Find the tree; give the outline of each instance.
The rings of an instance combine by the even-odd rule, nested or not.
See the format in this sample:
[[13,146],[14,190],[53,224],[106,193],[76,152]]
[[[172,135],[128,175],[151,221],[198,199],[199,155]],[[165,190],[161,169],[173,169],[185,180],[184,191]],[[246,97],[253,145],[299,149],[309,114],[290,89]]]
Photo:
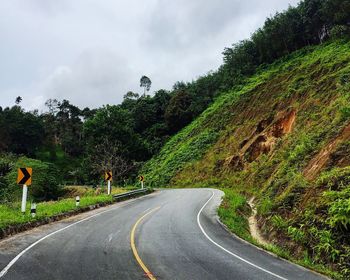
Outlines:
[[124,157],[122,155],[121,149],[118,143],[112,142],[106,137],[102,142],[95,146],[95,153],[92,154],[90,159],[92,170],[98,175],[102,174],[107,171],[112,171],[114,180],[116,181],[124,179],[127,174],[135,167],[134,163],[129,161]]
[[123,100],[122,105],[121,103],[122,108],[129,110],[131,112],[132,112],[137,102],[137,101],[140,97],[138,93],[135,93],[131,91],[129,91],[123,96]]
[[188,92],[181,90],[174,95],[171,99],[165,113],[165,120],[171,132],[175,133],[176,132],[191,122],[193,116],[190,108],[192,101],[192,97]]
[[81,120],[82,114],[79,108],[73,105],[67,100],[63,100],[62,102],[59,102],[58,111],[56,115],[57,120],[59,125],[58,130],[59,128],[59,141],[62,147],[67,154],[74,156],[78,156],[83,153],[82,130],[83,125]]
[[42,145],[44,138],[44,129],[43,124],[41,118],[37,114],[29,112],[25,112],[21,107],[17,106],[13,106],[12,108],[5,108],[0,114],[0,128],[1,130],[0,135],[1,137],[0,142],[0,146],[4,151],[19,154],[34,155],[38,148]]
[[95,147],[101,143],[106,139],[111,143],[119,148],[119,153],[123,158],[127,158],[131,160],[139,161],[148,158],[147,149],[139,134],[135,133],[134,128],[134,124],[131,112],[122,108],[121,106],[113,106],[107,105],[97,111],[94,117],[85,122],[83,130],[88,153],[95,153]]
[[151,87],[152,82],[151,82],[150,78],[149,78],[146,76],[142,76],[140,80],[140,87],[143,87],[144,89],[144,94],[143,94],[145,97],[146,91],[149,91]]
[[22,99],[22,97],[20,96],[18,96],[15,101],[15,102],[17,105],[21,103]]

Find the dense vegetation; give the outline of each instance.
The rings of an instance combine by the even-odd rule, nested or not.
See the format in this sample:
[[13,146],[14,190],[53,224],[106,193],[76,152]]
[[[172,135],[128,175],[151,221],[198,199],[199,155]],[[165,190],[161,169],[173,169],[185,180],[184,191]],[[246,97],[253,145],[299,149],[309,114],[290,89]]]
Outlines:
[[[252,76],[258,68],[262,69],[276,60],[306,46],[316,45],[331,39],[342,38],[350,35],[350,0],[304,0],[296,7],[290,7],[285,11],[267,19],[263,27],[259,29],[247,40],[242,41],[223,51],[223,65],[217,70],[188,83],[176,82],[171,91],[159,90],[151,96],[147,94],[150,90],[152,82],[146,75],[140,78],[140,87],[144,89],[142,95],[131,92],[126,93],[121,105],[107,105],[100,109],[79,108],[73,105],[67,100],[59,101],[50,99],[46,102],[47,112],[40,114],[36,111],[26,112],[20,105],[22,98],[17,96],[14,107],[8,108],[0,108],[0,151],[5,157],[25,156],[53,164],[58,170],[60,175],[56,183],[87,184],[97,184],[104,169],[113,169],[116,181],[125,182],[130,178],[134,178],[141,164],[156,154],[168,139],[194,120],[217,98],[222,99],[222,93],[245,84],[246,79]],[[202,138],[204,146],[215,139],[219,126],[213,130],[203,131]],[[3,178],[11,170],[12,165],[0,165],[0,173]],[[0,198],[7,192],[3,187],[8,183],[1,183]]]
[[[255,196],[258,202],[258,212],[261,229],[268,240],[289,250],[289,254],[307,264],[323,264],[345,276],[349,277],[350,249],[349,237],[350,221],[349,217],[350,201],[349,155],[350,151],[350,78],[350,44],[347,39],[304,49],[282,59],[248,79],[243,85],[224,94],[192,123],[168,141],[159,154],[147,163],[143,169],[149,182],[155,186],[200,187],[218,187],[234,191],[248,198]],[[229,224],[239,220],[235,214],[225,212],[221,209],[223,219],[230,214]],[[233,209],[242,204],[242,200],[235,197],[230,200],[235,203]],[[242,227],[246,229],[243,223],[241,228],[236,230],[243,237]],[[228,206],[231,201],[226,199]]]
[[[223,63],[218,69],[190,82],[176,82],[171,90],[159,90],[150,95],[151,79],[143,75],[140,80],[141,93],[127,92],[120,105],[107,105],[97,109],[79,108],[68,101],[51,99],[46,102],[47,110],[40,114],[36,111],[29,112],[21,107],[22,98],[17,96],[14,106],[0,109],[0,201],[10,203],[19,199],[21,190],[15,185],[16,168],[26,165],[34,168],[31,199],[42,201],[56,199],[64,194],[62,185],[69,184],[97,185],[101,182],[103,170],[112,170],[117,184],[133,183],[138,172],[146,173],[147,183],[156,186],[204,186],[229,188],[225,202],[228,209],[245,209],[245,196],[257,196],[259,221],[270,241],[287,246],[295,257],[325,265],[345,275],[350,275],[350,245],[348,236],[350,225],[350,176],[348,155],[350,151],[350,105],[349,100],[350,64],[350,0],[304,0],[296,7],[292,7],[267,19],[264,25],[248,39],[237,43],[223,51]],[[221,207],[221,215],[226,223],[241,228],[246,226],[244,219],[232,212],[228,215]],[[245,237],[247,231],[237,232]]]

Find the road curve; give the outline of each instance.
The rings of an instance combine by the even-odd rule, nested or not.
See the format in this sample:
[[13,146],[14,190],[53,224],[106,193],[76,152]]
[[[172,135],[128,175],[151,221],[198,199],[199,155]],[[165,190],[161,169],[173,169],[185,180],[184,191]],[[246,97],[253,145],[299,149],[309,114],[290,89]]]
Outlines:
[[315,273],[275,257],[244,242],[228,233],[218,222],[216,211],[223,195],[221,191],[209,189],[177,189],[175,190],[163,190],[141,198],[123,202],[29,231],[4,240],[0,242],[0,279],[30,280],[49,279],[183,279],[189,280],[220,279],[327,279]]

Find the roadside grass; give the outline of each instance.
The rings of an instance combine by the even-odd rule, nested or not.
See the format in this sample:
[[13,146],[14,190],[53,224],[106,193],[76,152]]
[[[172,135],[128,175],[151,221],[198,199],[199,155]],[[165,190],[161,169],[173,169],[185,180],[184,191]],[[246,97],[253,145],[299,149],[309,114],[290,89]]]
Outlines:
[[[231,188],[248,198],[254,194],[258,202],[257,207],[258,215],[264,222],[264,232],[275,235],[269,239],[283,248],[273,246],[267,249],[278,255],[324,273],[338,279],[350,279],[350,217],[350,182],[349,163],[350,143],[347,134],[350,117],[350,41],[336,41],[296,52],[260,70],[240,86],[220,95],[212,105],[194,121],[169,140],[158,154],[144,165],[142,173],[153,186],[190,187],[206,187],[223,188],[227,196],[219,212],[224,223],[238,235],[246,239],[246,228],[236,213],[245,215],[244,206],[235,198],[231,198],[226,188]],[[250,155],[255,153],[257,146],[250,145],[251,151],[243,147],[259,133],[263,122],[268,126],[273,127],[274,121],[290,110],[296,111],[296,117],[291,131],[275,140],[270,151],[259,150],[260,155],[254,161],[249,160]],[[329,158],[323,168],[324,173],[320,173],[314,178],[307,173],[316,165],[312,162],[324,149],[329,150],[329,155],[322,155],[324,159]],[[327,268],[343,275],[343,277],[327,272]]]
[[[107,188],[106,186],[97,188],[93,188],[88,186],[65,186],[64,189],[65,193],[64,198],[66,198],[78,196],[94,196],[105,193],[107,192]],[[122,193],[126,191],[134,189],[134,187],[127,187],[123,188],[119,187],[112,187],[111,194],[114,195]]]
[[240,237],[250,242],[254,241],[250,234],[249,229],[248,218],[250,214],[250,209],[247,203],[246,198],[238,193],[234,190],[225,188],[220,189],[225,193],[223,200],[218,210],[218,214],[222,222],[233,232]]
[[[75,197],[62,199],[58,201],[49,201],[45,202],[37,203],[37,208],[36,217],[32,218],[30,214],[30,202],[27,202],[27,209],[25,214],[22,214],[20,210],[21,204],[20,202],[12,203],[0,204],[0,230],[4,229],[10,226],[14,226],[24,224],[29,222],[38,221],[60,214],[67,213],[82,208],[102,203],[113,203],[113,197],[106,194],[101,194],[95,195],[91,190],[86,191],[86,194],[80,197],[80,203],[79,207],[76,207],[75,202]],[[121,193],[128,191],[128,189],[120,188],[113,188],[112,194],[116,194]],[[77,188],[88,188],[86,187],[79,187]]]
[[248,219],[251,213],[250,207],[248,206],[246,197],[242,195],[236,190],[225,188],[221,188],[225,195],[221,204],[218,209],[218,214],[220,219],[232,233],[254,245],[272,253],[282,258],[302,266],[331,277],[334,279],[343,279],[341,274],[335,272],[323,265],[315,263],[307,253],[306,250],[303,258],[298,259],[294,257],[292,253],[287,249],[274,244],[262,245],[251,236],[249,229]]

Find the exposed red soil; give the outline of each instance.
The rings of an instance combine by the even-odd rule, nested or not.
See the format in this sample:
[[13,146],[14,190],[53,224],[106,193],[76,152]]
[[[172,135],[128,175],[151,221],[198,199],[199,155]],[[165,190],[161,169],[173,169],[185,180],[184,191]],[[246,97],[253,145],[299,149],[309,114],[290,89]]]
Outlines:
[[237,155],[233,155],[225,159],[224,165],[230,170],[236,171],[243,170],[245,165],[245,162],[249,163],[254,161],[262,154],[267,154],[272,151],[275,144],[277,138],[280,138],[287,134],[291,132],[296,118],[296,110],[289,110],[287,111],[283,111],[278,113],[275,118],[270,118],[261,120],[258,124],[253,132],[250,137],[246,139],[239,145],[240,150]]
[[315,179],[316,177],[324,167],[326,167],[330,159],[331,154],[336,150],[338,144],[345,140],[346,140],[350,139],[350,122],[343,130],[340,134],[339,136],[334,139],[321,150],[308,164],[304,170],[303,175],[304,175],[306,179],[311,180]]

